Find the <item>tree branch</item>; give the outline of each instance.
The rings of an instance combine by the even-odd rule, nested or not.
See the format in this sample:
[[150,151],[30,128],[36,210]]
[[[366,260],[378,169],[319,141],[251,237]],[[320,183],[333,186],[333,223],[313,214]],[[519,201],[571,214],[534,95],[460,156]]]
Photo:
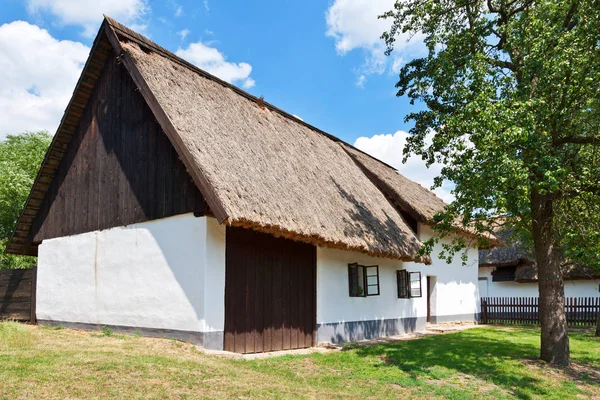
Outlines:
[[573,21],[573,18],[578,9],[579,4],[579,0],[574,0],[571,4],[564,21],[563,23],[563,27],[568,30],[571,30],[576,25]]
[[494,59],[492,58],[488,58],[488,62],[492,65],[498,67],[508,69],[514,72],[518,72],[515,70],[517,70],[516,66],[513,62],[501,60]]
[[600,144],[600,136],[569,136],[565,137],[559,138],[553,141],[553,145],[557,147],[567,144]]
[[597,196],[600,195],[600,185],[584,185],[575,190],[560,191],[556,193],[557,197],[568,198],[578,197],[581,193],[589,193]]

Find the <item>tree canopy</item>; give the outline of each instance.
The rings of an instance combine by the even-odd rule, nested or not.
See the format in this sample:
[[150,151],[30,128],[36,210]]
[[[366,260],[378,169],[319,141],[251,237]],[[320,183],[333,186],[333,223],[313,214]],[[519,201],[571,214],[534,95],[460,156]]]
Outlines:
[[[600,127],[600,5],[598,1],[520,0],[407,0],[396,2],[394,9],[381,16],[392,21],[391,29],[382,35],[391,53],[398,33],[420,33],[424,34],[427,55],[410,61],[402,67],[397,85],[399,96],[408,96],[413,104],[423,104],[425,109],[412,112],[405,118],[415,123],[403,155],[418,154],[428,163],[440,162],[446,165],[434,183],[439,186],[445,179],[455,183],[455,200],[439,218],[438,232],[448,234],[457,218],[481,232],[498,229],[488,221],[500,221],[510,227],[516,234],[528,236],[533,244],[540,273],[540,296],[542,319],[542,359],[568,364],[568,342],[561,302],[565,295],[558,264],[562,254],[569,260],[597,264],[600,247],[600,166],[599,161]],[[465,246],[457,237],[453,246],[447,249],[452,253]],[[555,337],[544,336],[554,331]]]
[[0,269],[26,268],[35,263],[35,259],[31,257],[16,256],[3,253],[5,248],[26,200],[29,194],[47,149],[51,141],[51,136],[44,131],[29,133],[25,133],[18,135],[9,135],[4,141],[0,142]]

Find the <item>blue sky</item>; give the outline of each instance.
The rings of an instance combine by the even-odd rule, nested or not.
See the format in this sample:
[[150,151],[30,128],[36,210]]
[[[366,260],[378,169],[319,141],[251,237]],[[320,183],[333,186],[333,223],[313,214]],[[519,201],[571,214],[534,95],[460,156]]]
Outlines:
[[[392,57],[383,56],[383,43],[378,38],[388,25],[375,17],[393,6],[393,0],[268,1],[214,0],[2,0],[3,4],[0,20],[0,137],[25,130],[46,129],[52,134],[56,129],[104,13],[150,37],[154,41],[223,79],[227,80],[318,127],[351,143],[394,165],[405,174],[425,186],[430,186],[439,166],[427,171],[420,160],[412,159],[405,166],[400,162],[402,148],[410,125],[404,122],[405,115],[415,109],[406,98],[395,97],[395,85],[399,65],[424,51],[418,35],[408,43],[402,37]],[[447,199],[448,192],[442,189],[438,193]]]

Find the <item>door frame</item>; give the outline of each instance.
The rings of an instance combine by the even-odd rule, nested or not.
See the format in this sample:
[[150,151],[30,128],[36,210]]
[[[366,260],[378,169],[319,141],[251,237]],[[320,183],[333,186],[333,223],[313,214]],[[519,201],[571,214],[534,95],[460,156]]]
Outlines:
[[427,323],[431,323],[431,276],[427,276],[427,303],[427,314],[426,321]]

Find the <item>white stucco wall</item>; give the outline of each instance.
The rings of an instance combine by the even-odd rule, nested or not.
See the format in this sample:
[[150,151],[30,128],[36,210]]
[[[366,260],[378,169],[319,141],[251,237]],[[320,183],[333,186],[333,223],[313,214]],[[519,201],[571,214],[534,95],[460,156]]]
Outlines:
[[[479,269],[479,278],[486,278],[479,281],[481,287],[482,297],[539,297],[538,285],[537,282],[531,283],[503,282],[493,282],[491,274],[496,267],[483,267]],[[600,293],[599,288],[600,280],[566,280],[564,283],[566,297],[599,297]]]
[[44,320],[201,332],[222,331],[224,326],[225,236],[225,228],[218,225],[215,219],[186,214],[178,216],[100,231],[42,241],[39,247],[38,265],[37,318]]
[[[427,298],[403,299],[397,299],[396,271],[404,268],[401,261],[371,257],[362,253],[325,248],[317,248],[317,323],[343,322],[415,317],[419,315],[426,315],[425,303]],[[348,263],[356,263],[364,265],[379,265],[380,295],[363,297],[349,297]],[[412,271],[418,270],[406,268]]]
[[[434,314],[440,320],[467,319],[479,313],[478,272],[478,253],[476,249],[469,249],[467,266],[463,266],[459,256],[455,257],[453,263],[448,264],[437,257],[442,244],[438,244],[432,256],[432,265],[398,261],[371,257],[361,253],[323,248],[317,249],[317,324],[344,322],[408,318],[425,318],[427,314],[427,275],[435,277],[435,284],[432,298]],[[365,265],[379,265],[380,296],[350,297],[348,291],[348,264],[355,262]],[[396,271],[401,269],[412,271],[421,271],[423,297],[400,300],[397,296]],[[421,240],[427,240],[433,233],[429,227],[419,226]]]
[[[196,332],[208,333],[215,347],[221,346],[224,326],[225,252],[225,227],[218,224],[214,218],[196,218],[190,214],[138,224],[44,241],[39,247],[38,272],[37,316],[40,320],[159,329],[173,331]],[[423,329],[427,313],[427,275],[436,278],[432,298],[432,321],[472,320],[479,311],[477,272],[478,254],[474,249],[468,251],[468,266],[463,266],[458,256],[451,265],[437,258],[438,246],[433,253],[431,266],[372,257],[361,253],[323,248],[317,248],[317,324],[326,324],[381,321],[405,321],[404,330]],[[379,265],[380,295],[354,298],[348,295],[348,264]],[[400,300],[397,296],[396,272],[400,269],[420,271],[423,297]],[[360,332],[383,335],[402,324],[362,324]],[[425,241],[432,233],[430,228],[420,226],[420,237]],[[336,326],[327,332],[337,334],[341,331]]]

